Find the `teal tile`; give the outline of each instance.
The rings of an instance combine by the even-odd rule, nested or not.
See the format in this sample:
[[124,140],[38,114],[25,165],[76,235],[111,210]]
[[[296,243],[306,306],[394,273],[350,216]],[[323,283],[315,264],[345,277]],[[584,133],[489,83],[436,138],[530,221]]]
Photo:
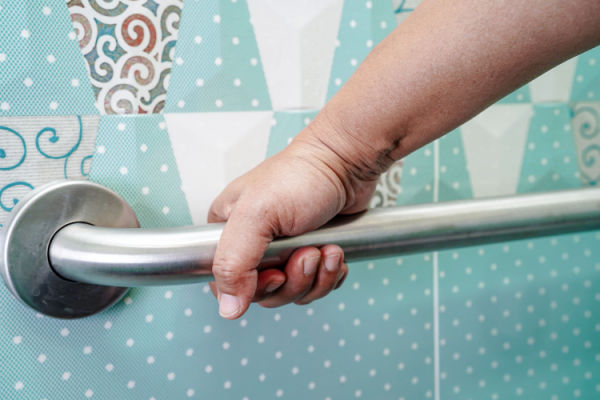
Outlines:
[[594,254],[600,235],[592,233],[586,233],[464,249],[440,252],[440,336],[441,396],[448,399],[481,398],[511,399],[521,396],[532,398],[596,398],[599,388],[595,377],[600,359],[597,335],[600,320],[594,311],[600,300],[597,291],[599,265]]
[[596,47],[578,56],[578,60],[570,100],[575,102],[600,100],[600,47]]
[[[78,45],[65,2],[46,2],[32,0],[30,1],[13,1],[2,5],[0,13],[0,24],[2,31],[0,38],[0,86],[3,90],[0,94],[0,116],[67,115],[98,114],[94,104],[94,95]],[[52,40],[49,40],[48,32],[52,32]]]
[[299,111],[276,111],[274,114],[271,131],[269,137],[269,141],[267,149],[267,157],[274,155],[285,148],[290,143],[294,136],[307,126],[314,118],[318,112],[318,110],[303,110]]
[[451,201],[471,198],[473,197],[462,139],[461,137],[460,130],[457,129],[439,139],[439,201]]
[[401,187],[397,200],[397,204],[401,205],[423,203],[429,203],[434,201],[434,189],[435,145],[431,143],[413,152],[402,160],[402,175],[400,183]]
[[218,0],[205,1],[200,4],[196,1],[188,3],[183,8],[175,53],[175,62],[172,69],[167,96],[165,112],[197,112],[267,110],[271,108],[270,100],[253,29],[251,25],[247,4],[245,0],[234,1]]
[[344,3],[338,36],[338,44],[335,51],[327,95],[327,99],[331,98],[350,77],[358,66],[373,48],[397,26],[394,17],[394,9],[391,1],[351,1]]
[[184,193],[181,189],[181,182],[163,116],[159,114],[101,116],[96,145],[96,149],[89,179],[112,189],[121,195],[134,210],[142,226],[148,227],[192,225],[192,223]]
[[580,173],[578,169],[574,138],[572,132],[570,116],[570,110],[567,104],[558,103],[534,104],[534,114],[532,118],[528,135],[526,145],[518,188],[518,193],[545,191],[581,187]]

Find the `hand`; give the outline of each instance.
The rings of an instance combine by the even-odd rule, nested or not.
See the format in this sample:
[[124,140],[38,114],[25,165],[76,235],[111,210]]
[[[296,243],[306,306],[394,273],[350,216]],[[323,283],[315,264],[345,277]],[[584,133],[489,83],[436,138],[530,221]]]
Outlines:
[[356,164],[346,161],[360,153],[340,157],[342,149],[347,150],[347,140],[318,118],[298,136],[285,150],[268,159],[246,174],[229,184],[213,203],[209,212],[208,222],[227,222],[217,248],[213,265],[215,280],[210,287],[220,303],[220,313],[224,318],[233,319],[240,317],[248,308],[251,302],[256,302],[265,307],[275,307],[290,303],[307,304],[326,295],[341,285],[348,272],[342,249],[335,245],[326,245],[321,248],[309,247],[296,249],[283,269],[269,269],[260,271],[256,269],[269,243],[276,237],[298,235],[318,228],[339,213],[355,213],[365,209],[374,191],[378,174],[358,174]]

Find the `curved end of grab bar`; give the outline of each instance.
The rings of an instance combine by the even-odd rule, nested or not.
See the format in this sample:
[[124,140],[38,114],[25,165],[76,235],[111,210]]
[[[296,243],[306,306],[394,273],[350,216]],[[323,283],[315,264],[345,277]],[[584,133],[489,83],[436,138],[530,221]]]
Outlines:
[[12,211],[0,235],[0,271],[7,286],[16,298],[39,313],[53,317],[67,319],[80,318],[95,314],[113,305],[123,297],[129,288],[99,285],[76,282],[64,279],[55,272],[50,264],[48,254],[51,241],[57,232],[67,225],[78,222],[94,225],[124,228],[140,227],[138,221],[130,206],[119,196],[110,190],[92,182],[74,180],[54,182],[37,188],[19,202]]

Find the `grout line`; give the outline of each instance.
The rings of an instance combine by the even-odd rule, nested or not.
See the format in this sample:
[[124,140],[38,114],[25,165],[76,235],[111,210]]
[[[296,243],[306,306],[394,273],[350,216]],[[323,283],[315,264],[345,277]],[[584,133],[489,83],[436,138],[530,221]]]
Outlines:
[[[436,250],[433,254],[433,319],[434,361],[434,400],[440,400],[440,359],[439,338],[440,334],[439,323],[439,294],[438,253]],[[433,141],[434,151],[433,192],[433,202],[439,202],[439,160],[440,156],[439,152],[439,140]]]

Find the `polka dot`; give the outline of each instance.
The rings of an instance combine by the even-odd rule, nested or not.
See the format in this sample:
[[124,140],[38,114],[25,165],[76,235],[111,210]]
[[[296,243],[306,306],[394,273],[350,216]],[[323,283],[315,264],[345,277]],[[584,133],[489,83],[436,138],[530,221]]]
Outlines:
[[183,108],[185,105],[185,101],[183,100],[179,100],[177,103],[177,107],[179,108]]
[[143,195],[148,195],[150,191],[149,187],[143,187],[141,191]]
[[44,354],[40,354],[37,359],[37,360],[39,363],[43,363],[47,360],[47,356]]
[[221,66],[223,61],[222,59],[223,58],[217,57],[214,62],[216,64],[214,65]]
[[162,166],[161,164],[160,171],[164,173],[168,171],[169,168],[168,165],[164,164]]
[[30,77],[26,77],[23,82],[23,84],[27,87],[31,87],[33,85],[33,81]]
[[127,167],[123,166],[121,166],[119,170],[119,172],[122,174],[120,175],[125,175],[129,172],[128,171]]
[[71,85],[74,87],[78,87],[80,86],[80,82],[79,79],[75,78],[74,77],[71,81]]
[[233,82],[234,86],[239,87],[241,84],[241,80],[239,78],[235,78]]
[[61,379],[65,381],[69,380],[71,376],[71,373],[67,371],[65,372],[61,375]]
[[219,15],[214,15],[213,18],[213,22],[216,23],[220,23],[221,21],[221,16]]
[[201,44],[203,40],[204,39],[200,36],[195,36],[194,38],[194,42],[197,44]]
[[42,9],[42,13],[46,16],[49,16],[51,14],[51,10],[48,6],[44,6]]
[[6,60],[6,54],[4,53],[0,53],[0,62],[5,62]]
[[48,63],[52,64],[56,62],[56,59],[54,55],[50,54],[48,55],[47,55],[46,59]]
[[196,86],[200,87],[204,86],[204,80],[200,78],[197,78],[195,82]]
[[3,111],[7,111],[11,108],[10,107],[9,103],[5,102],[2,102],[0,105],[0,109]]
[[26,29],[25,29],[23,30],[22,30],[20,34],[21,38],[26,39],[28,39],[30,36],[30,31]]
[[238,37],[233,37],[232,39],[232,43],[237,46],[238,44],[239,46],[240,41]]
[[220,108],[223,107],[223,101],[219,99],[218,98],[215,102],[216,107]]
[[256,58],[252,58],[250,59],[250,63],[252,66],[256,66],[258,64],[258,60]]
[[178,65],[183,65],[184,61],[182,57],[178,57],[175,59],[175,63]]
[[52,101],[51,103],[50,101],[49,108],[52,110],[56,110],[58,107],[58,103],[56,101]]
[[85,393],[85,395],[87,398],[91,398],[92,397],[94,393],[91,389],[87,389]]
[[88,355],[91,354],[93,350],[91,346],[85,346],[83,349],[83,353],[84,355]]

